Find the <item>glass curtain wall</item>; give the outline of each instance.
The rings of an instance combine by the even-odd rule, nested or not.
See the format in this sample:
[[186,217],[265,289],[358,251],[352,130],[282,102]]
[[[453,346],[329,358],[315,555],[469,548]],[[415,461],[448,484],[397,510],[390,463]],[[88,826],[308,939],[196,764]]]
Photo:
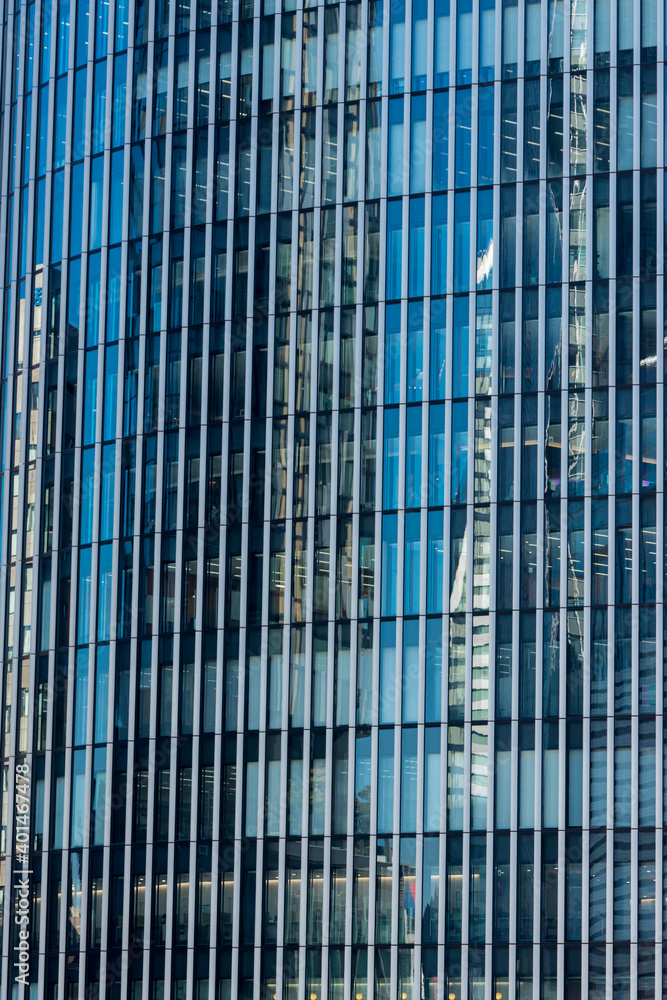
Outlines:
[[[528,1000],[644,1000],[665,994],[667,768],[664,754],[665,432],[664,402],[665,10],[661,0],[367,0],[317,4],[292,0],[5,0],[0,27],[0,265],[1,367],[0,570],[1,742],[0,917],[4,923],[2,996],[13,996],[17,862],[29,843],[30,989],[46,1000],[320,1000]],[[30,768],[29,837],[15,801]]]

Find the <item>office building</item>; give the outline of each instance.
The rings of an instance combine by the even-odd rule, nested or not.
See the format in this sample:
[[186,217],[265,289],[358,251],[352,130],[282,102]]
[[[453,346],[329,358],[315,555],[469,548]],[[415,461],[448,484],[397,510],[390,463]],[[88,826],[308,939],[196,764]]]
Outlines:
[[[667,766],[664,758],[665,541],[665,8],[661,0],[368,0],[313,4],[297,0],[5,0],[0,6],[0,269],[2,462],[0,488],[1,817],[0,830],[1,997],[53,1000],[643,1000],[665,996]],[[19,948],[25,771],[29,768],[29,990],[16,983]]]

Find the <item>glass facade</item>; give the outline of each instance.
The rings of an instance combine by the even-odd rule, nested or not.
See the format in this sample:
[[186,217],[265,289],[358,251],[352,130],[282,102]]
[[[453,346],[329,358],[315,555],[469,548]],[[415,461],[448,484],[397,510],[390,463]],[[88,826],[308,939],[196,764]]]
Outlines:
[[[70,1000],[645,1000],[667,992],[667,775],[663,715],[667,703],[665,321],[665,8],[662,0],[377,0],[317,4],[288,0],[0,0],[0,429],[0,658],[0,893],[1,997]],[[25,831],[29,828],[29,992],[15,983]],[[19,801],[29,769],[29,822]]]

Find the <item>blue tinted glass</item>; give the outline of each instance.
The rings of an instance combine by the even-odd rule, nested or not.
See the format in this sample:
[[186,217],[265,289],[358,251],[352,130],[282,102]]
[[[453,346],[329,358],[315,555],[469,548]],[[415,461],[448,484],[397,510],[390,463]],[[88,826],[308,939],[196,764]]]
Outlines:
[[632,414],[633,406],[632,389],[617,390],[616,397],[616,493],[628,493],[632,491],[633,462],[633,419]]
[[468,296],[454,299],[454,306],[452,372],[452,396],[456,398],[468,395],[469,340],[469,313]]
[[399,458],[399,409],[393,408],[385,411],[384,426],[383,494],[383,508],[388,509],[394,509],[398,507],[399,495],[399,482],[398,478]]
[[121,253],[121,247],[110,248],[108,259],[108,276],[107,309],[106,342],[117,341],[119,334],[120,308]]
[[77,641],[80,645],[89,643],[90,623],[91,575],[92,550],[90,546],[80,550],[79,557],[79,572],[77,634]]
[[115,24],[116,40],[115,48],[117,52],[121,51],[127,48],[128,40],[129,11],[129,0],[116,0]]
[[20,249],[20,277],[24,277],[26,273],[28,233],[29,190],[26,186],[21,193],[20,199],[21,209]]
[[493,189],[487,189],[478,191],[477,238],[477,286],[478,290],[490,289],[492,285],[493,269]]
[[618,713],[629,714],[631,707],[632,683],[632,629],[631,610],[627,608],[617,608],[614,617],[614,710]]
[[45,188],[45,180],[43,177],[37,184],[37,193],[35,209],[36,216],[35,227],[35,243],[34,247],[35,261],[36,266],[43,263],[44,238]]
[[[419,614],[420,564],[420,513],[406,513],[405,522],[405,555],[404,578],[404,614]],[[414,689],[417,690],[417,685],[413,684]],[[404,675],[406,666],[404,662]]]
[[396,584],[398,567],[397,532],[397,515],[391,514],[383,516],[382,539],[382,591],[381,612],[382,616],[394,616],[396,612]]
[[118,345],[107,346],[105,353],[104,378],[105,378],[104,405],[103,437],[106,441],[116,437],[116,421],[118,374]]
[[546,221],[547,235],[547,252],[546,256],[547,282],[560,282],[562,277],[562,185],[558,182],[551,182],[547,189],[547,217]]
[[405,507],[421,507],[422,449],[422,406],[412,406],[407,408],[406,425],[406,465],[405,472],[406,478]]
[[430,370],[430,399],[445,399],[446,317],[447,299],[432,299],[431,304],[431,315],[430,356],[429,360]]
[[492,299],[491,294],[477,296],[476,336],[475,341],[475,393],[491,393],[493,343],[492,326]]
[[127,55],[116,56],[114,67],[114,80],[112,126],[112,146],[118,146],[124,142],[125,134],[125,103],[127,68]]
[[426,133],[426,98],[423,94],[412,98],[411,117],[411,160],[410,189],[412,193],[421,193],[425,190],[426,172],[426,154],[427,150]]
[[472,79],[473,18],[472,5],[472,0],[461,0],[457,5],[458,24],[457,29],[457,82],[459,86],[469,84]]
[[100,538],[103,542],[113,539],[115,471],[115,443],[103,447],[102,458],[100,500]]
[[129,238],[141,237],[142,231],[144,179],[144,156],[142,144],[133,144],[130,162],[129,209]]
[[83,200],[80,193],[83,189],[84,173],[84,163],[78,163],[72,169],[72,179],[70,209],[70,256],[77,256],[81,251],[83,215]]
[[389,196],[403,194],[403,187],[404,143],[403,137],[404,133],[403,123],[404,113],[404,104],[402,99],[390,101],[389,105],[388,128],[389,132],[388,139],[388,185],[387,192]]
[[447,195],[433,196],[432,205],[432,238],[431,261],[431,291],[433,295],[444,294],[447,290]]
[[495,51],[495,0],[481,0],[479,18],[479,81],[489,81],[494,79]]
[[444,504],[445,439],[445,404],[435,404],[430,407],[429,422],[429,468],[428,485],[429,493],[428,500],[429,506],[440,506]]
[[462,504],[466,502],[467,492],[468,433],[467,425],[468,423],[467,402],[452,404],[452,456],[451,467],[452,471],[451,494],[452,503]]
[[[381,623],[380,679],[379,716],[380,724],[394,723],[395,715],[396,663],[396,624],[394,620]],[[393,756],[393,743],[392,745],[392,758]]]
[[100,62],[95,66],[93,116],[92,153],[100,153],[104,150],[106,106],[106,62]]
[[385,398],[385,403],[398,403],[400,399],[400,361],[401,347],[400,318],[401,306],[395,304],[386,306],[385,319],[385,347],[384,358],[385,386],[384,390]]
[[[596,715],[606,715],[607,711],[608,677],[608,648],[607,644],[608,632],[607,611],[606,609],[595,609],[592,613],[591,672],[591,714]],[[591,816],[591,825],[606,825],[600,822],[594,823]],[[593,516],[595,519],[595,511],[593,507]],[[604,515],[606,520],[606,509]]]
[[43,83],[47,81],[49,77],[50,71],[51,42],[51,17],[42,17],[42,36],[40,81]]
[[[431,511],[428,518],[428,555],[427,578],[427,613],[441,613],[443,609],[444,589],[444,531],[443,514],[439,511]],[[441,669],[442,625],[429,620],[427,638],[427,685],[436,683],[433,678],[429,678],[429,662],[433,671]],[[430,706],[432,718],[439,718],[440,698],[436,706]],[[429,714],[428,695],[427,696],[427,715]]]
[[[123,191],[124,183],[123,179],[124,169],[124,154],[122,150],[112,154],[111,161],[111,205],[123,205]],[[123,212],[109,212],[109,240],[110,244],[119,243],[122,235]]]
[[500,248],[500,288],[514,287],[515,283],[516,257],[516,190],[514,186],[507,185],[501,188]]
[[436,0],[435,7],[435,48],[434,71],[434,87],[449,87],[450,51],[450,5],[449,0]]
[[640,490],[654,490],[656,486],[656,438],[657,432],[656,409],[656,394],[654,388],[642,387],[640,399],[640,413],[641,425],[640,448],[641,463],[640,474]]
[[77,0],[76,5],[76,20],[77,24],[76,33],[76,65],[79,66],[86,63],[88,59],[89,16],[90,12],[90,0]]
[[[394,745],[393,730],[385,729],[379,731],[378,738],[378,833],[391,833],[393,826],[394,758]],[[393,678],[392,693],[395,686],[395,675]]]
[[94,739],[96,743],[106,742],[107,736],[108,702],[109,676],[109,646],[100,646],[97,651],[95,707],[95,722]]
[[110,639],[111,619],[111,605],[113,589],[112,584],[112,566],[113,546],[110,542],[99,547],[99,579],[98,596],[97,639],[102,641]]
[[56,168],[64,166],[65,160],[65,151],[67,120],[67,98],[68,78],[64,77],[56,82],[56,107],[54,149],[54,167]]
[[25,121],[24,128],[25,132],[24,151],[24,158],[23,183],[27,184],[30,177],[30,165],[31,161],[30,150],[31,140],[32,118],[32,95],[27,95],[25,102]]
[[631,600],[632,594],[632,507],[630,498],[617,499],[616,506],[616,603],[628,604]]
[[85,371],[84,416],[83,424],[84,444],[93,444],[95,440],[95,434],[97,410],[97,375],[98,363],[97,350],[95,349],[86,353]]
[[455,187],[469,187],[471,177],[471,89],[457,90],[456,103],[455,167]]
[[412,91],[426,90],[428,47],[428,5],[427,0],[413,0],[412,9]]
[[387,205],[387,260],[386,299],[396,299],[401,297],[402,255],[402,201],[389,201]]
[[392,6],[390,20],[390,92],[394,94],[403,92],[405,80],[405,7],[404,0],[398,0]]
[[478,185],[490,184],[493,182],[494,140],[494,87],[480,87],[478,93],[478,147],[477,180]]
[[86,133],[85,124],[87,85],[87,71],[85,67],[76,72],[74,80],[74,117],[72,137],[72,157],[74,161],[83,157],[85,153],[85,145]]
[[407,362],[407,402],[422,400],[423,391],[423,302],[410,302],[408,313]]
[[546,295],[546,366],[545,379],[548,388],[559,389],[561,384],[560,378],[562,341],[561,324],[562,296],[560,288],[548,288]]
[[96,253],[89,256],[88,273],[88,289],[86,335],[86,346],[91,347],[97,346],[99,339],[100,305],[100,283],[101,253]]
[[468,192],[461,192],[456,195],[455,202],[454,263],[454,292],[460,292],[467,291],[469,286],[470,258],[470,196]]
[[57,51],[56,72],[58,76],[66,71],[68,65],[69,45],[70,11],[70,0],[59,0],[58,7],[58,40]]
[[75,261],[70,262],[68,277],[69,284],[68,297],[68,325],[69,329],[68,334],[70,338],[76,337],[79,328],[81,263],[79,258]]
[[433,185],[433,191],[446,190],[448,185],[449,117],[449,91],[435,93],[433,99]]
[[410,200],[409,233],[409,297],[420,296],[424,294],[424,221],[425,205],[423,197]]
[[82,545],[89,544],[92,540],[92,533],[93,511],[95,451],[94,447],[83,449],[81,475],[81,502],[80,541]]
[[38,158],[38,166],[37,168],[38,176],[42,176],[45,172],[46,168],[49,117],[48,116],[49,105],[48,100],[48,92],[47,88],[42,88],[40,95],[39,141]]
[[75,689],[75,704],[74,741],[75,745],[86,744],[87,724],[88,688],[88,649],[79,649],[77,653]]
[[[97,0],[97,4],[95,32],[95,57],[98,59],[107,55],[108,41],[109,0]],[[116,17],[118,17],[122,9],[122,1],[116,4]]]

